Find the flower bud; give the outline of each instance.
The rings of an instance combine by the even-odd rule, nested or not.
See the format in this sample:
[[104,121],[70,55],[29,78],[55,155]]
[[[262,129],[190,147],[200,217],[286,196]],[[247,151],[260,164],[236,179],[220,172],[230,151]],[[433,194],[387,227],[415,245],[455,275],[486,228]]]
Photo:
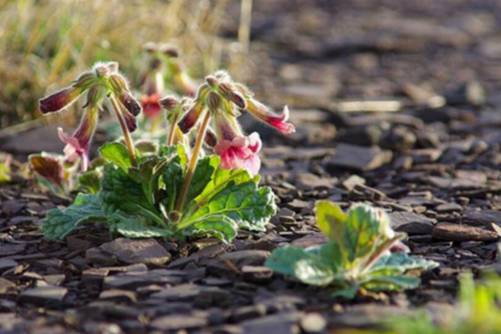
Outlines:
[[219,80],[215,77],[210,75],[206,77],[205,80],[210,87],[213,88],[217,88],[219,84]]
[[179,100],[176,97],[172,96],[168,96],[163,98],[160,100],[160,105],[167,110],[170,111],[180,106]]
[[184,133],[188,133],[198,121],[199,117],[205,109],[205,99],[208,93],[209,88],[207,84],[204,84],[198,89],[197,96],[192,104],[189,108],[187,112],[178,124],[179,128]]
[[53,94],[39,100],[40,112],[45,113],[56,112],[72,104],[83,92],[83,90],[73,87],[67,87]]
[[210,127],[208,128],[207,129],[206,134],[204,140],[205,144],[209,146],[210,147],[214,147],[217,143],[217,138],[215,133]]
[[94,65],[93,69],[98,78],[107,78],[112,74],[117,73],[119,68],[118,62],[99,62]]
[[228,83],[222,82],[224,83],[219,84],[219,91],[223,96],[223,97],[232,102],[240,108],[245,110],[246,104],[245,100],[243,96],[243,95],[238,92],[234,86]]
[[123,105],[132,115],[137,116],[141,111],[141,106],[138,101],[134,98],[130,92],[127,82],[123,76],[117,73],[110,75],[109,81],[113,94],[115,94]]
[[220,97],[217,93],[213,92],[209,92],[207,99],[207,103],[209,110],[213,111],[217,111],[220,107],[222,102]]

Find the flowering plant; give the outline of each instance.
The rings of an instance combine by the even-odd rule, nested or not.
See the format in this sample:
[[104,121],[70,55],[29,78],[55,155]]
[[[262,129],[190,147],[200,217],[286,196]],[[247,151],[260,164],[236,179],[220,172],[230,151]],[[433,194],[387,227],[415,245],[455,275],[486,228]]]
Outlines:
[[[100,159],[104,161],[101,173],[86,172],[80,178],[83,191],[76,198],[72,205],[64,209],[52,209],[43,222],[43,234],[50,239],[60,239],[87,223],[102,222],[112,231],[128,237],[167,237],[182,238],[195,235],[210,235],[229,243],[236,235],[239,228],[262,231],[271,216],[276,212],[275,197],[270,188],[259,186],[259,173],[260,162],[258,153],[262,145],[258,133],[245,136],[236,118],[243,112],[247,111],[284,133],[294,132],[293,124],[287,123],[288,109],[281,114],[274,113],[254,98],[252,93],[244,86],[233,81],[227,73],[220,72],[208,77],[198,89],[194,99],[169,96],[158,101],[168,121],[169,128],[166,132],[166,145],[153,145],[146,150],[135,144],[129,133],[134,130],[135,116],[139,114],[141,107],[132,96],[125,80],[114,63],[96,65],[91,73],[80,77],[72,86],[41,100],[41,111],[46,112],[58,111],[87,91],[86,112],[78,129],[70,137],[60,130],[60,137],[68,145],[65,149],[65,159],[70,162],[80,161],[81,170],[86,170],[89,164],[88,150],[97,122],[97,115],[104,103],[111,102],[123,132],[123,141],[105,143],[99,149]],[[194,146],[189,147],[187,137],[194,128]]]

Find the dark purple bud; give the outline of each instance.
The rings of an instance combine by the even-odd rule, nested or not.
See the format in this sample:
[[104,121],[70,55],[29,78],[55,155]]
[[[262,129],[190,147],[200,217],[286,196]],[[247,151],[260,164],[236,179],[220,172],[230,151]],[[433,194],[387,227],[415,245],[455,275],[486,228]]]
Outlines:
[[161,106],[167,110],[170,111],[174,109],[180,105],[179,101],[176,97],[172,96],[169,96],[162,98],[160,101]]
[[205,139],[204,137],[205,144],[211,147],[214,147],[217,143],[217,138],[215,132],[210,128],[208,128],[206,134]]
[[44,98],[39,101],[40,111],[44,113],[56,112],[68,106],[72,103],[79,97],[83,90],[73,87],[68,87],[57,92]]
[[243,109],[247,108],[246,107],[246,102],[242,94],[240,94],[234,86],[228,83],[227,83],[222,82],[219,86],[219,90],[222,95],[228,100],[232,102],[240,108]]

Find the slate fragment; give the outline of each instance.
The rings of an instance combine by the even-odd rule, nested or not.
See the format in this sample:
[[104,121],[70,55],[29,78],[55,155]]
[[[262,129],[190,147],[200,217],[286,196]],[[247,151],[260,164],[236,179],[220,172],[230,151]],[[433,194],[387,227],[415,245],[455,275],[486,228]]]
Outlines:
[[326,161],[326,165],[331,168],[343,168],[360,171],[367,171],[376,169],[390,162],[392,158],[392,151],[382,150],[378,147],[367,147],[341,143],[342,144],[337,145],[335,153],[331,158]]
[[455,241],[465,241],[469,240],[480,241],[493,241],[498,240],[499,236],[495,231],[485,229],[480,227],[476,227],[467,225],[450,223],[439,223],[434,226],[432,234],[433,238],[442,240]]

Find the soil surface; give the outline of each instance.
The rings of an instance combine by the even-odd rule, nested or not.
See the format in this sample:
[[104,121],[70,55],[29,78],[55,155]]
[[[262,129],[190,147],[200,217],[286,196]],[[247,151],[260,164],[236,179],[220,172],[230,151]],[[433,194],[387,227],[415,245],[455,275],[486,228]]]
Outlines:
[[[458,274],[465,271],[501,270],[495,261],[501,221],[501,97],[499,93],[501,78],[501,6],[494,1],[323,1],[256,0],[252,31],[253,86],[261,100],[276,106],[288,104],[298,132],[288,139],[249,121],[248,131],[260,131],[263,141],[263,183],[272,186],[278,198],[279,211],[264,234],[241,233],[234,243],[226,246],[207,238],[183,246],[164,240],[114,240],[98,226],[81,230],[61,242],[44,241],[38,227],[48,209],[69,203],[62,199],[35,191],[33,183],[19,179],[0,188],[0,333],[159,333],[175,331],[233,333],[317,333],[343,327],[369,327],[386,315],[410,311],[414,306],[445,307],[455,301]],[[395,230],[406,232],[411,252],[439,262],[441,266],[423,275],[421,288],[411,292],[361,296],[352,302],[331,299],[325,291],[303,285],[275,274],[262,265],[272,249],[285,244],[308,246],[324,242],[314,223],[312,210],[315,200],[328,198],[345,206],[364,201],[389,210]],[[1,141],[0,148],[21,157],[46,138],[49,146],[58,142],[41,135],[45,129]],[[237,28],[230,17],[224,34],[233,37]]]

